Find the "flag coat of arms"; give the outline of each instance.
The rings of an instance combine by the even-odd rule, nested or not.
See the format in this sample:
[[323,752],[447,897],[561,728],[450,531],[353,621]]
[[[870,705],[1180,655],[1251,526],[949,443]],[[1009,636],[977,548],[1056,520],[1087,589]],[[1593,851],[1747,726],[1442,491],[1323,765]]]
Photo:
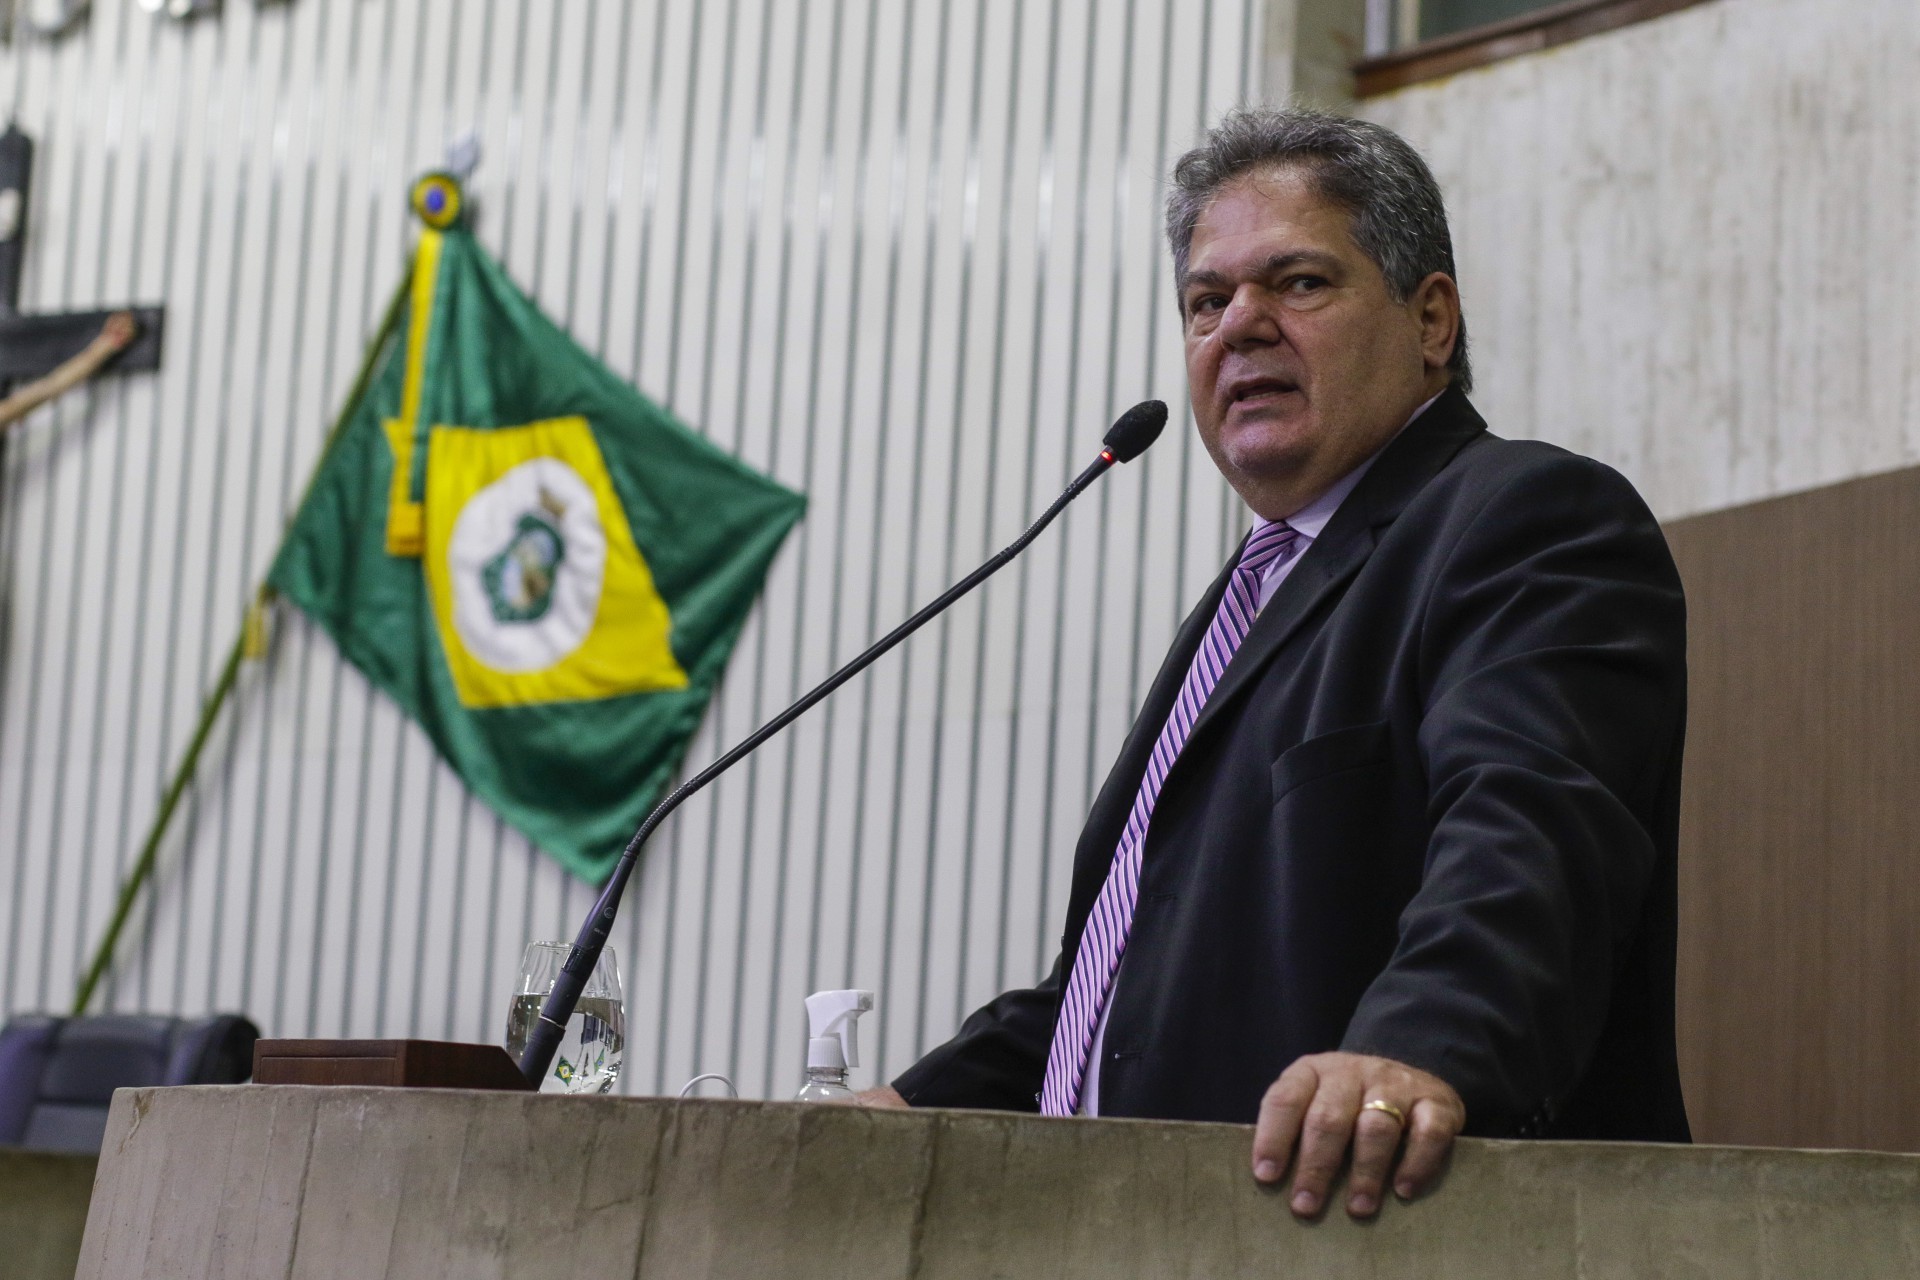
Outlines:
[[713,446],[621,380],[541,314],[459,221],[459,187],[436,175],[418,185],[413,200],[425,223],[404,306],[378,342],[370,379],[350,406],[269,573],[269,583],[328,631],[346,657],[416,720],[472,791],[572,872],[599,881],[679,765],[778,547],[802,513],[805,500]]

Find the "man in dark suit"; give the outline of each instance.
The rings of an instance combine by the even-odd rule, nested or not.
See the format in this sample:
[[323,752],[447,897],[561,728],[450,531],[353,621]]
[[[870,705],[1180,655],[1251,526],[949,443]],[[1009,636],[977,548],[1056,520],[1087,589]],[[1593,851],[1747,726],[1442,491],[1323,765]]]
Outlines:
[[1384,128],[1311,113],[1246,112],[1230,117],[1176,167],[1169,219],[1195,421],[1212,459],[1257,517],[1246,542],[1182,628],[1093,809],[1078,847],[1060,958],[1039,987],[1003,994],[870,1102],[1255,1122],[1254,1177],[1272,1183],[1293,1163],[1293,1209],[1313,1216],[1349,1156],[1348,1212],[1373,1214],[1389,1181],[1405,1197],[1430,1184],[1456,1134],[1687,1140],[1673,1033],[1676,829],[1685,701],[1683,595],[1658,525],[1626,481],[1605,466],[1544,444],[1497,439],[1474,411],[1449,237],[1437,185],[1412,149]]

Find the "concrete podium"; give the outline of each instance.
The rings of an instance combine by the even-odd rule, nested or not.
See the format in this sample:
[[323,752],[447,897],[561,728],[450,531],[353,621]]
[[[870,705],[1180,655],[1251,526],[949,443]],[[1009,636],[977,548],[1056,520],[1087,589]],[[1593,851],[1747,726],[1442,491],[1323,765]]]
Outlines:
[[115,1097],[81,1255],[79,1280],[263,1277],[431,1278],[572,1276],[893,1278],[1354,1276],[1400,1278],[1903,1276],[1920,1275],[1920,1156],[1746,1149],[1462,1141],[1441,1190],[1414,1205],[1388,1204],[1376,1223],[1294,1221],[1282,1195],[1258,1189],[1246,1172],[1249,1129],[1228,1125],[1047,1119],[998,1113],[865,1111],[781,1103],[561,1097],[438,1090],[237,1086],[120,1091]]

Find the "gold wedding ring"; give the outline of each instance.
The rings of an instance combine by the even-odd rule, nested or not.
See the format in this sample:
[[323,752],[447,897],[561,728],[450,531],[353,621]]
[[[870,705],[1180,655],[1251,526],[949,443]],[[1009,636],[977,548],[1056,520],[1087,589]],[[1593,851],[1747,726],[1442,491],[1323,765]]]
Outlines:
[[1400,1108],[1389,1102],[1382,1099],[1373,1099],[1364,1104],[1362,1110],[1372,1110],[1381,1112],[1390,1116],[1403,1130],[1406,1125],[1406,1116]]

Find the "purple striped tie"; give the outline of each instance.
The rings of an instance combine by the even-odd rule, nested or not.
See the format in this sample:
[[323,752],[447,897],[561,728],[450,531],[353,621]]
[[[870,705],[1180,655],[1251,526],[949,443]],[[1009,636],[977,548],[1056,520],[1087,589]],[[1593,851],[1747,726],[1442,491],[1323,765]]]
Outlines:
[[1094,1035],[1127,941],[1138,892],[1142,846],[1161,786],[1216,682],[1247,633],[1259,606],[1261,581],[1272,566],[1298,553],[1301,535],[1283,522],[1262,526],[1249,537],[1218,610],[1190,666],[1181,692],[1155,745],[1107,877],[1085,925],[1049,1053],[1041,1100],[1043,1115],[1071,1116],[1078,1106]]

